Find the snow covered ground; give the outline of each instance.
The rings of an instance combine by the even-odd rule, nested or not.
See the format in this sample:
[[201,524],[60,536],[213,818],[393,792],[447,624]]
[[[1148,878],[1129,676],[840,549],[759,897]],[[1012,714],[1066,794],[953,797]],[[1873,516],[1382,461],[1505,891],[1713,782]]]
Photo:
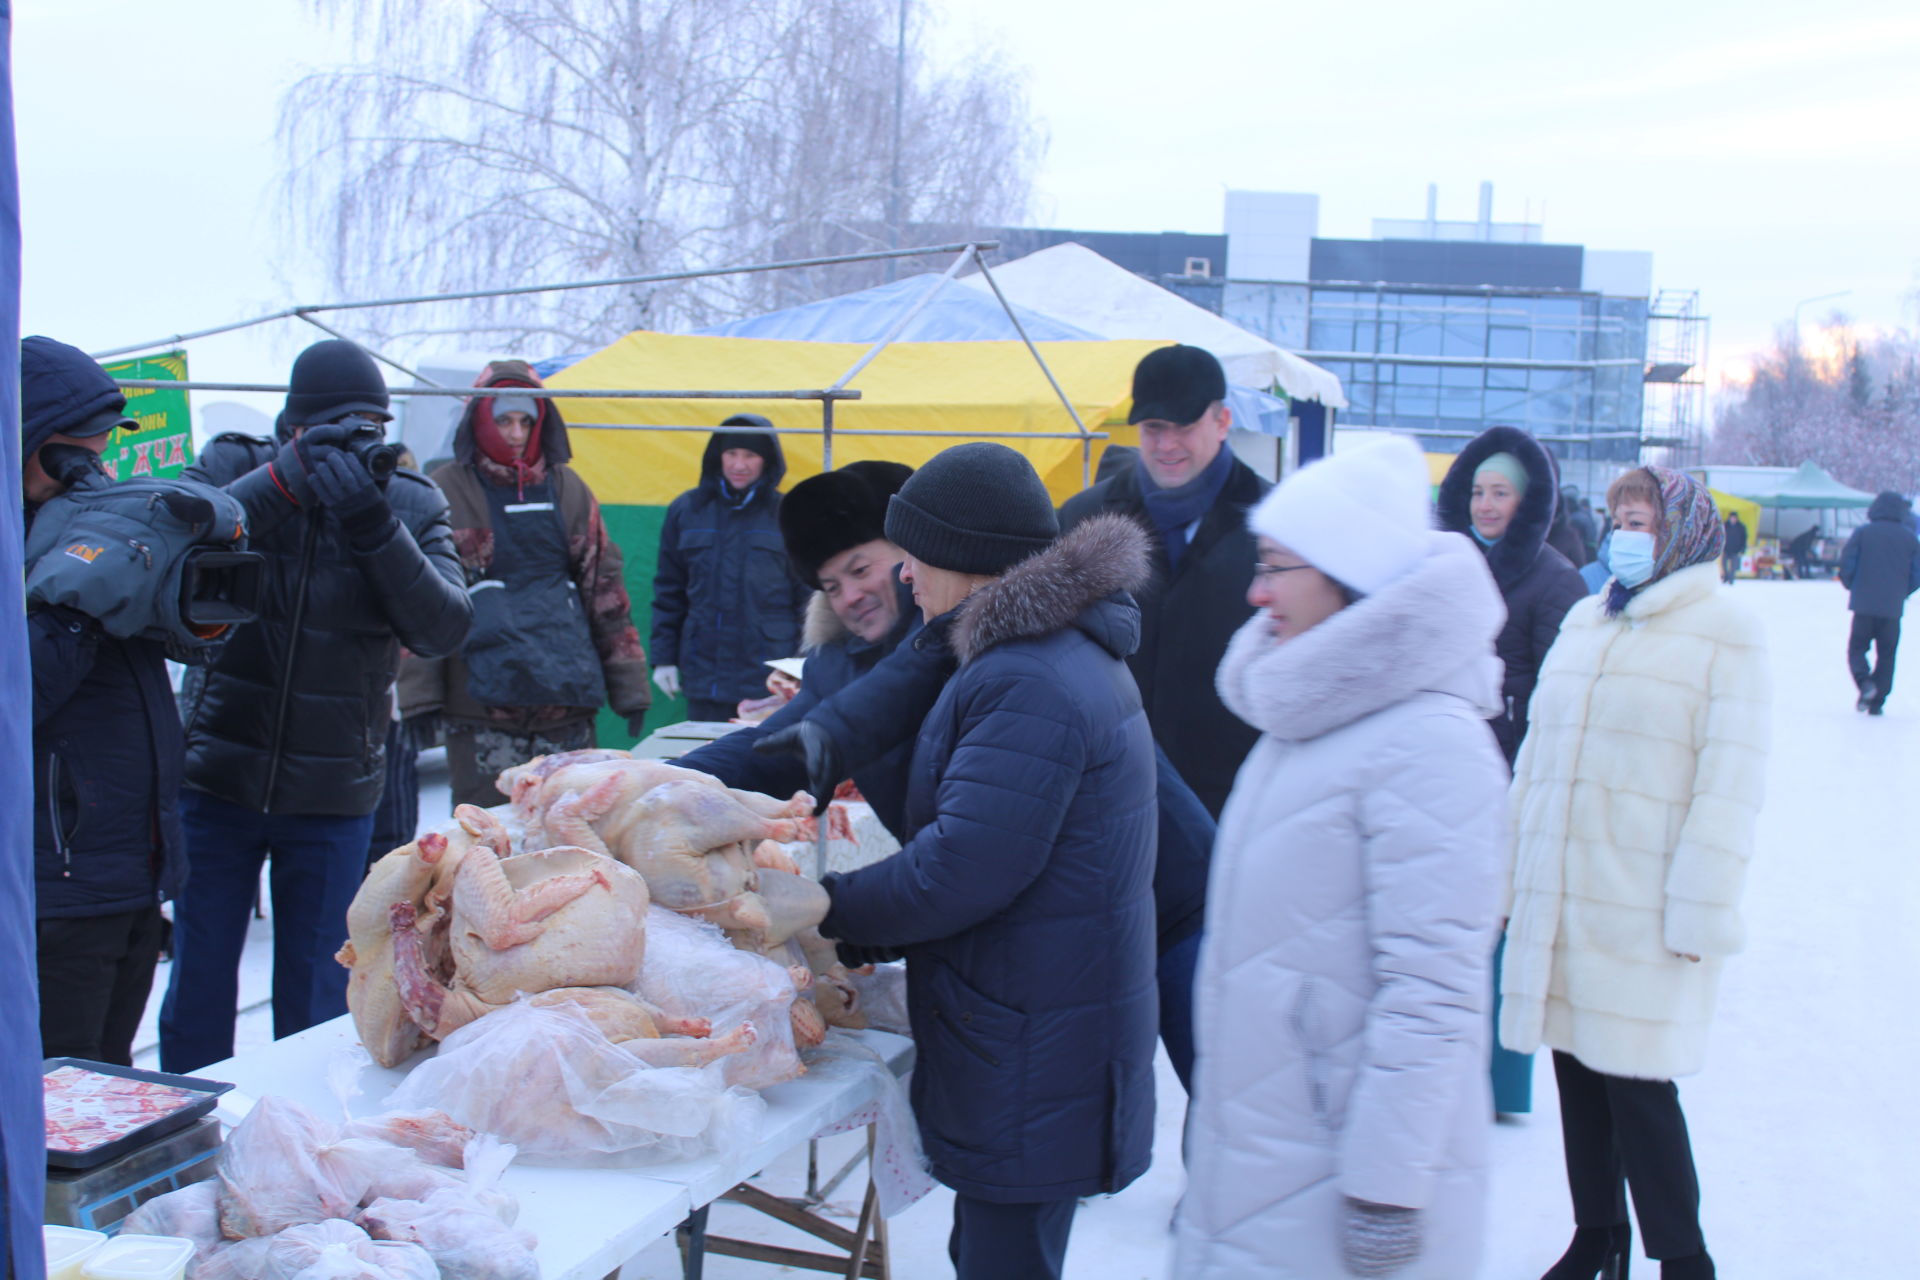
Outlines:
[[[1916,1275],[1908,1197],[1919,1185],[1914,1147],[1920,1140],[1920,1093],[1911,1080],[1920,1058],[1920,933],[1914,927],[1920,884],[1920,645],[1909,651],[1903,687],[1880,719],[1856,714],[1843,656],[1849,620],[1842,589],[1830,582],[1741,583],[1736,591],[1764,619],[1772,646],[1776,713],[1768,799],[1747,898],[1749,951],[1728,965],[1708,1068],[1681,1083],[1702,1179],[1706,1235],[1723,1274],[1745,1280],[1889,1280]],[[1570,1233],[1551,1068],[1536,1062],[1534,1115],[1494,1127],[1486,1280],[1531,1280],[1556,1258]],[[1184,1097],[1162,1058],[1155,1166],[1126,1192],[1085,1203],[1076,1219],[1066,1273],[1077,1280],[1156,1280],[1168,1274],[1168,1223],[1183,1184],[1178,1146]],[[948,1274],[945,1250],[951,1197],[940,1190],[891,1222],[895,1274],[916,1278]],[[807,1247],[811,1240],[737,1206],[716,1206],[709,1230]],[[673,1246],[663,1240],[627,1266],[625,1280],[667,1280],[680,1274]],[[249,945],[243,1000],[263,1000],[267,973],[264,929]],[[804,1185],[804,1152],[795,1152],[767,1171],[762,1185],[789,1195]],[[422,821],[439,821],[447,812],[444,774],[423,769]],[[705,1273],[714,1280],[747,1280],[776,1273],[757,1264],[712,1256]],[[242,1017],[242,1044],[267,1038],[263,1007]],[[837,1168],[854,1137],[823,1143],[825,1167]],[[852,1218],[859,1195],[849,1184],[834,1199]],[[1640,1259],[1634,1273],[1651,1278],[1656,1266]]]

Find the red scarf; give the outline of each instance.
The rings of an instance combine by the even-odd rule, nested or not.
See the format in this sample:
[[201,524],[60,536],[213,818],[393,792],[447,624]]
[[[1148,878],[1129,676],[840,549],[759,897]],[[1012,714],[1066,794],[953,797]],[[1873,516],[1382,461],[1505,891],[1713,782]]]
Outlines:
[[493,410],[493,397],[479,397],[473,401],[474,441],[485,461],[493,463],[502,477],[509,475],[514,479],[518,495],[523,498],[526,484],[539,484],[544,475],[544,459],[540,448],[545,411],[545,402],[536,401],[538,411],[524,447],[517,452],[506,442],[496,425]]

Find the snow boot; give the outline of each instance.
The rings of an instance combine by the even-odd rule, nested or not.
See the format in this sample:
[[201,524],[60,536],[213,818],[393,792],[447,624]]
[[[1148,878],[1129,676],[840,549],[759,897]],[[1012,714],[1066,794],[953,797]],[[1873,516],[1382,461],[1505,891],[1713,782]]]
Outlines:
[[1711,1258],[1706,1252],[1684,1258],[1662,1260],[1661,1265],[1661,1280],[1715,1280],[1716,1270]]
[[1609,1228],[1577,1227],[1567,1253],[1543,1276],[1541,1280],[1627,1280],[1633,1230],[1630,1223],[1621,1223]]
[[1879,692],[1876,685],[1870,679],[1859,683],[1859,697],[1856,703],[1856,711],[1871,712],[1876,704]]

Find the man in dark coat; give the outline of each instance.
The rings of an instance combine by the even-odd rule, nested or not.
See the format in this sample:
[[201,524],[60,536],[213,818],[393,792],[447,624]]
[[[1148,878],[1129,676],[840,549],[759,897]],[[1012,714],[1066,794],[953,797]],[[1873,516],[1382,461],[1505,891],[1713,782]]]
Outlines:
[[1155,818],[1153,742],[1135,684],[1123,661],[1138,639],[1138,611],[1128,594],[1147,579],[1146,539],[1130,521],[1094,520],[1060,540],[1046,490],[1026,459],[999,444],[972,443],[944,451],[916,472],[888,507],[887,536],[907,554],[904,573],[925,618],[957,611],[949,635],[960,664],[921,729],[912,758],[905,848],[892,859],[825,881],[833,903],[822,928],[852,960],[907,956],[909,1010],[918,1051],[912,1105],[936,1176],[957,1192],[950,1250],[959,1278],[1059,1277],[1077,1197],[1122,1189],[1150,1162],[1156,1009],[1152,893]]
[[1725,535],[1721,564],[1723,582],[1729,585],[1734,583],[1749,542],[1748,530],[1738,514],[1730,511],[1724,521]]
[[385,783],[384,751],[400,648],[434,658],[459,648],[472,614],[440,491],[416,472],[396,471],[382,484],[347,445],[355,424],[379,425],[389,417],[385,383],[368,353],[347,341],[326,341],[307,348],[296,360],[275,441],[228,433],[214,439],[187,475],[233,493],[247,509],[251,548],[267,556],[266,589],[258,621],[238,629],[210,669],[190,672],[181,696],[186,732],[186,784],[181,803],[191,874],[175,910],[175,961],[160,1021],[163,1069],[185,1073],[232,1055],[239,961],[264,859],[270,858],[274,926],[273,1031],[280,1038],[345,1012],[346,971],[332,957],[345,935],[345,913],[363,874],[374,813]]
[[[178,890],[187,869],[178,809],[183,740],[160,641],[110,636],[99,621],[65,605],[35,607],[26,619],[33,676],[34,861],[42,1056],[78,1057],[132,1066],[132,1042],[144,1012],[165,928],[159,904]],[[65,490],[40,464],[39,450],[47,444],[72,444],[100,453],[117,427],[133,428],[123,394],[97,362],[68,344],[37,336],[24,339],[21,350],[22,437],[27,526],[44,503]]]
[[1156,740],[1216,821],[1239,767],[1258,735],[1220,702],[1213,676],[1231,637],[1253,612],[1245,600],[1257,551],[1245,517],[1271,486],[1235,457],[1225,443],[1231,423],[1224,372],[1210,352],[1178,344],[1149,353],[1135,369],[1130,422],[1140,427],[1140,449],[1136,463],[1069,500],[1060,510],[1061,526],[1068,531],[1097,513],[1121,514],[1149,532],[1152,578],[1139,596],[1142,636],[1130,661]]
[[[761,724],[739,729],[679,758],[675,763],[712,774],[730,786],[782,797],[815,785],[824,804],[839,779],[811,781],[802,755],[754,750],[760,742],[801,722],[824,701],[848,687],[920,630],[922,622],[907,585],[897,579],[903,553],[885,538],[884,525],[887,502],[913,472],[905,464],[863,460],[801,482],[780,502],[779,525],[794,574],[812,590],[802,642],[805,663],[800,693]],[[903,832],[907,767],[913,745],[911,732],[870,760],[862,759],[850,775],[882,823],[897,836]]]
[[568,462],[572,454],[565,422],[555,401],[514,394],[543,384],[523,360],[490,362],[475,383],[484,393],[468,401],[454,430],[453,459],[430,475],[448,499],[452,533],[475,609],[474,624],[460,651],[436,665],[425,680],[409,682],[409,696],[438,706],[443,714],[453,803],[488,807],[503,802],[495,782],[500,772],[533,757],[594,747],[596,712],[608,704],[638,738],[651,698],[646,656],[633,623],[620,550],[608,534],[594,493]]
[[[1849,667],[1859,691],[1857,709],[1876,715],[1882,714],[1893,684],[1895,662],[1906,598],[1920,587],[1920,541],[1908,526],[1910,507],[1907,499],[1894,491],[1878,493],[1868,511],[1869,520],[1852,533],[1841,555],[1840,579],[1849,590],[1849,609],[1854,613],[1848,647]],[[1871,645],[1875,653],[1870,668],[1866,653]]]
[[778,528],[779,486],[786,469],[783,453],[767,419],[754,413],[728,417],[704,450],[700,484],[672,500],[662,528],[654,587],[651,644],[655,682],[670,699],[685,694],[692,720],[730,720],[740,701],[765,694],[766,661],[796,655],[808,592],[790,573]]

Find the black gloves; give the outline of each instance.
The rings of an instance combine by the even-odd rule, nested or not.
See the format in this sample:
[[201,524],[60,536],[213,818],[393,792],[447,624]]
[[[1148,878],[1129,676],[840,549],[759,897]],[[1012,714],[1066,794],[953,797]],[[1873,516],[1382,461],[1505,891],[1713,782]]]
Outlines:
[[1401,1271],[1419,1256],[1423,1246],[1420,1210],[1412,1208],[1381,1204],[1346,1196],[1342,1236],[1343,1259],[1349,1272],[1355,1276],[1382,1277]]
[[824,813],[839,783],[845,776],[839,752],[831,736],[826,730],[804,718],[797,723],[764,735],[754,743],[753,750],[763,754],[793,754],[803,761],[808,780],[808,788],[815,798],[815,817]]
[[373,550],[390,535],[397,520],[376,481],[357,457],[338,449],[330,449],[309,475],[311,489],[320,504],[333,512],[353,547],[358,550]]
[[644,730],[645,712],[625,717],[626,726],[629,734],[637,739],[644,737]]
[[349,428],[336,422],[308,427],[296,437],[281,446],[275,458],[268,464],[280,490],[293,505],[309,509],[319,501],[312,485],[312,475],[327,459],[340,453],[340,447],[349,437]]

